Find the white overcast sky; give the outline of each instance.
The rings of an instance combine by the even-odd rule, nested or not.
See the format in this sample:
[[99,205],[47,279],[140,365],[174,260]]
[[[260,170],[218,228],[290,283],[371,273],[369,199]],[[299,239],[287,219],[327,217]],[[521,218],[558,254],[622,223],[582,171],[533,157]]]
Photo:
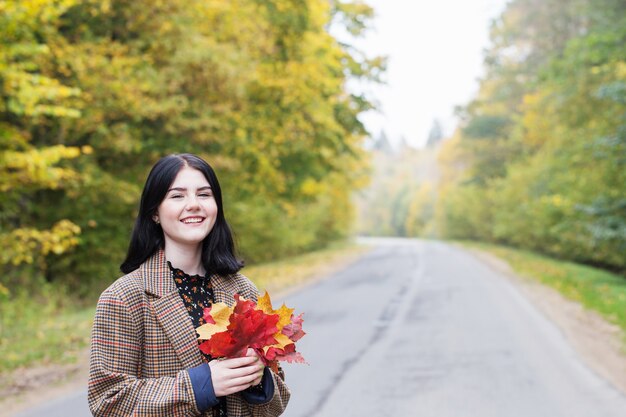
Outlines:
[[357,87],[371,93],[380,104],[380,113],[369,112],[360,117],[374,136],[383,129],[393,143],[397,143],[400,137],[404,137],[411,145],[420,146],[424,144],[434,119],[439,119],[444,125],[446,134],[450,134],[455,124],[453,112],[455,106],[465,104],[475,95],[478,85],[477,80],[483,73],[482,61],[483,51],[489,44],[489,28],[491,20],[499,15],[506,4],[506,0],[365,0],[376,12],[373,27],[365,38],[352,42],[370,55],[388,55],[388,68],[385,76],[386,86]]

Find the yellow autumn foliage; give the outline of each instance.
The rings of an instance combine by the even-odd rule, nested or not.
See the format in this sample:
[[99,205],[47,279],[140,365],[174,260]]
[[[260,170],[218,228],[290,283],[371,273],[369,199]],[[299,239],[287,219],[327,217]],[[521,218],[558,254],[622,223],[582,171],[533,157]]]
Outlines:
[[[439,185],[436,218],[439,230],[447,237],[485,240],[540,252],[562,258],[622,271],[626,268],[624,249],[626,242],[626,172],[624,166],[626,151],[626,103],[623,96],[626,90],[623,7],[609,0],[586,5],[550,0],[538,3],[527,0],[512,0],[492,27],[492,45],[486,52],[486,75],[481,81],[478,96],[458,112],[462,116],[455,138],[443,146],[440,160],[444,174]],[[584,27],[583,32],[570,29]]]
[[17,266],[24,263],[29,264],[42,261],[44,257],[50,254],[60,255],[68,251],[77,245],[79,241],[78,237],[81,231],[80,227],[68,220],[61,220],[53,225],[52,229],[46,230],[40,230],[32,228],[21,228],[15,229],[8,233],[0,234],[0,244],[3,248],[0,258],[0,264]]

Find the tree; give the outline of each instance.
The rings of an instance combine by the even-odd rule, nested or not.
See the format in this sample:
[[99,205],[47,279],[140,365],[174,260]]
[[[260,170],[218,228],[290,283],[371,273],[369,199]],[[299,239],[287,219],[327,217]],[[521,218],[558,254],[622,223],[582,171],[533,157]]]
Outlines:
[[[350,193],[366,178],[367,161],[361,145],[366,133],[357,116],[372,106],[366,97],[348,93],[345,84],[349,77],[376,80],[385,62],[339,42],[326,31],[331,21],[343,22],[356,36],[365,28],[373,10],[360,2],[328,2],[321,0],[204,0],[138,1],[0,0],[0,34],[4,42],[0,47],[0,135],[3,153],[0,159],[0,186],[3,190],[0,238],[5,245],[5,278],[28,281],[37,276],[70,288],[81,296],[100,290],[118,275],[142,184],[150,166],[165,153],[192,152],[205,157],[217,170],[225,192],[227,213],[247,261],[267,260],[323,246],[347,234],[351,215]],[[32,265],[27,271],[16,271],[15,262]]]
[[494,25],[492,32],[493,46],[486,55],[487,74],[481,83],[478,97],[461,110],[460,133],[447,152],[452,157],[446,162],[462,169],[447,168],[452,174],[441,187],[439,206],[442,212],[438,217],[441,227],[449,236],[482,239],[506,243],[560,257],[620,270],[626,268],[622,254],[626,246],[626,213],[624,209],[626,179],[623,168],[626,104],[624,100],[626,56],[626,10],[623,2],[612,0],[593,2],[587,0],[538,2],[533,0],[517,0],[510,3]]
[[[34,265],[39,270],[45,273],[48,267],[46,258],[51,255],[60,255],[69,251],[79,243],[80,226],[60,215],[42,219],[35,215],[32,208],[48,190],[63,193],[76,188],[84,179],[71,161],[91,152],[91,147],[66,146],[61,140],[61,127],[80,117],[81,90],[66,84],[62,78],[43,74],[42,70],[51,59],[51,48],[40,38],[57,39],[59,18],[75,2],[68,0],[58,2],[6,1],[1,4],[3,12],[0,16],[0,36],[4,40],[0,47],[0,182],[2,212],[0,214],[0,239],[3,249],[0,261],[5,282],[20,279],[20,266]],[[39,141],[39,132],[46,132],[48,140]],[[46,30],[40,28],[45,24]]]
[[434,146],[440,142],[444,138],[443,129],[441,123],[438,119],[434,119],[428,135],[426,145],[430,147]]

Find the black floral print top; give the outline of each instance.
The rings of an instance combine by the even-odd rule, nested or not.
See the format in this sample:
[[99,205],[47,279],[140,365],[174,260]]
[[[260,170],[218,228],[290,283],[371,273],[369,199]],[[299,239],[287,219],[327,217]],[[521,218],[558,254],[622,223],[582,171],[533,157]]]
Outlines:
[[168,265],[172,272],[172,276],[178,289],[178,291],[191,318],[194,328],[196,328],[204,324],[203,314],[204,308],[209,308],[214,301],[214,294],[209,274],[204,276],[198,275],[190,275],[179,269],[172,266],[168,260]]

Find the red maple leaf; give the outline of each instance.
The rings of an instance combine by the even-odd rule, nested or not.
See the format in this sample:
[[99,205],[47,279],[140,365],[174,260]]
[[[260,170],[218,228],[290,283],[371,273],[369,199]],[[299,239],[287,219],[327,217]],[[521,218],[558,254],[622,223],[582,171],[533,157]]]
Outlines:
[[253,301],[242,298],[239,294],[235,294],[234,297],[236,303],[235,303],[233,312],[236,314],[247,314],[255,309],[256,305]]
[[234,313],[231,317],[231,322],[227,328],[233,332],[235,338],[249,339],[249,347],[256,348],[261,348],[265,346],[277,343],[274,335],[277,331],[276,325],[279,319],[279,315],[273,314],[269,315],[259,310],[250,310],[246,315],[241,315]]
[[248,347],[260,349],[268,345],[276,344],[277,342],[273,335],[278,331],[276,326],[280,317],[276,314],[267,314],[260,310],[256,310],[253,302],[240,299],[238,295],[235,295],[236,303],[226,331],[213,334],[210,339],[201,343],[200,348],[203,352],[215,358],[220,357],[237,357],[244,356]]
[[295,342],[302,338],[306,333],[302,329],[303,317],[302,319],[302,313],[297,316],[292,316],[291,322],[283,327],[282,332],[285,335],[292,341]]
[[284,349],[270,347],[265,354],[265,358],[270,361],[285,361],[289,363],[306,363],[304,359],[299,352],[295,352],[295,345],[294,343],[286,345]]
[[228,331],[218,333],[214,334],[209,340],[200,343],[199,347],[201,351],[213,358],[225,357],[227,352],[229,354],[234,350],[236,350],[236,342]]

